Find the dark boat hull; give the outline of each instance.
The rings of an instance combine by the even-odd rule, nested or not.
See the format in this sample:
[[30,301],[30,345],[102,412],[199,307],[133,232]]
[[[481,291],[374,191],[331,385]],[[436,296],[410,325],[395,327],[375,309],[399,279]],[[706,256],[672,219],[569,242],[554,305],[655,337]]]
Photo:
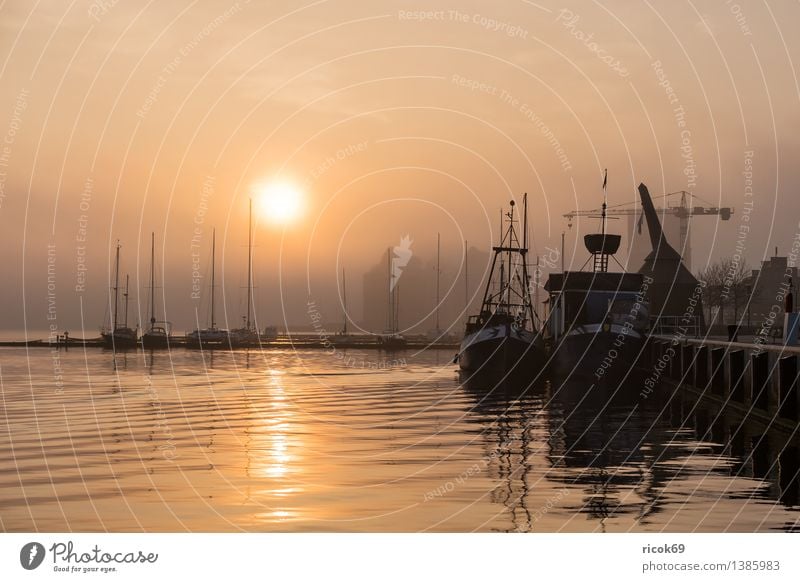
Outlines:
[[138,345],[138,341],[135,333],[133,332],[129,333],[116,331],[102,334],[103,343],[104,347],[108,349],[119,350],[136,349]]
[[169,347],[169,340],[168,336],[160,335],[154,335],[144,334],[141,339],[141,342],[144,349],[164,349]]
[[555,347],[553,355],[553,368],[556,375],[562,378],[578,378],[594,382],[620,382],[633,373],[633,371],[643,360],[644,337],[634,331],[623,335],[619,330],[611,331],[596,330],[579,333],[572,332],[563,338]]
[[539,373],[545,367],[546,357],[543,343],[539,335],[528,332],[517,333],[512,331],[506,326],[499,326],[495,328],[484,329],[466,336],[462,342],[457,358],[460,369],[468,372],[505,373],[523,373],[527,375]]

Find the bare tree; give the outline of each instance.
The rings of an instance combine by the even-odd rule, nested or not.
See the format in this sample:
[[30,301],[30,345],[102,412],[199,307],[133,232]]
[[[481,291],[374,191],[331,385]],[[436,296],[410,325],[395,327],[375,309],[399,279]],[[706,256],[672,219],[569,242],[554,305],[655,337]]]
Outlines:
[[721,260],[720,263],[723,270],[723,287],[722,296],[724,302],[732,302],[734,310],[734,323],[738,323],[739,319],[739,306],[747,303],[747,289],[745,283],[749,273],[749,269],[744,259],[740,257],[739,259],[727,258]]
[[[717,322],[721,324],[725,324],[725,305],[732,305],[734,312],[734,321],[738,321],[740,305],[744,305],[746,301],[747,289],[745,283],[749,270],[744,260],[725,257],[711,264],[698,274],[698,280],[705,283],[704,302],[710,309],[717,306],[719,316]],[[709,311],[709,321],[712,315]]]
[[704,305],[708,307],[709,313],[708,321],[710,326],[714,324],[714,319],[712,316],[714,307],[719,308],[720,321],[723,319],[724,309],[724,299],[723,295],[724,277],[724,273],[719,262],[709,264],[704,270],[698,273],[697,277],[700,282],[704,283],[703,299]]

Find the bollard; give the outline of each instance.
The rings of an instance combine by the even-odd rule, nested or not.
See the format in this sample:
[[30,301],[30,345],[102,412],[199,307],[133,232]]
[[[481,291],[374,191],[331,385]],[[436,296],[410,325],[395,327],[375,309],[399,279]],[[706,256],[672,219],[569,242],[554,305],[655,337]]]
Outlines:
[[763,352],[752,356],[751,364],[752,376],[752,398],[753,406],[766,411],[768,409],[770,384],[769,361],[768,352]]
[[691,344],[687,344],[682,347],[682,370],[684,382],[691,386],[695,386],[694,369],[694,346]]
[[796,421],[798,418],[797,361],[797,357],[793,355],[780,358],[779,363],[779,388],[778,392],[779,402],[778,416]]
[[744,403],[744,389],[745,355],[744,350],[735,350],[729,354],[729,371],[730,399],[735,402]]
[[724,395],[724,366],[725,348],[713,348],[711,351],[711,385],[712,393],[719,396]]
[[697,349],[695,361],[695,386],[704,392],[708,386],[708,349],[705,345]]

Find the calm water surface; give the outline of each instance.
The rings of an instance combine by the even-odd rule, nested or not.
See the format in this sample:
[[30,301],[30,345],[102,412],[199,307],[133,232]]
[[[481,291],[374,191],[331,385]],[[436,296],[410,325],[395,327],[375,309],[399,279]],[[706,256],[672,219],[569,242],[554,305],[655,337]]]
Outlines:
[[380,352],[348,351],[346,361],[319,351],[204,353],[187,351],[117,354],[97,350],[61,352],[57,361],[47,349],[1,348],[0,353],[0,530],[87,531],[738,531],[791,530],[798,527],[798,445],[792,439],[680,395],[642,401],[635,386],[628,397],[609,399],[608,390],[579,383],[544,382],[534,387],[499,386],[486,379],[462,381],[450,361],[452,353],[397,354],[394,368],[376,370],[360,367],[381,364]]

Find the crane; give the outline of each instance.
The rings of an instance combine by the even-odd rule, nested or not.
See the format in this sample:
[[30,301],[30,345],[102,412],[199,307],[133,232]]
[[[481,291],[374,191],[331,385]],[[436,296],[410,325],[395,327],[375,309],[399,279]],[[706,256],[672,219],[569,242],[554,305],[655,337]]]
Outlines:
[[[666,198],[680,196],[680,202],[676,205],[667,204],[663,207],[656,208],[657,212],[662,215],[670,214],[676,216],[679,220],[679,229],[680,233],[679,250],[687,249],[687,241],[689,229],[689,218],[696,216],[719,216],[721,220],[728,221],[735,211],[730,207],[702,206],[694,206],[692,201],[696,198],[704,202],[701,198],[683,190],[665,194],[656,198]],[[610,216],[617,215],[640,215],[638,226],[640,233],[642,221],[641,208],[624,208],[636,202],[607,207],[606,214]],[[563,215],[568,221],[568,227],[571,228],[573,219],[582,216],[599,216],[600,209],[593,210],[575,210]],[[685,261],[688,265],[690,257],[686,257]]]

